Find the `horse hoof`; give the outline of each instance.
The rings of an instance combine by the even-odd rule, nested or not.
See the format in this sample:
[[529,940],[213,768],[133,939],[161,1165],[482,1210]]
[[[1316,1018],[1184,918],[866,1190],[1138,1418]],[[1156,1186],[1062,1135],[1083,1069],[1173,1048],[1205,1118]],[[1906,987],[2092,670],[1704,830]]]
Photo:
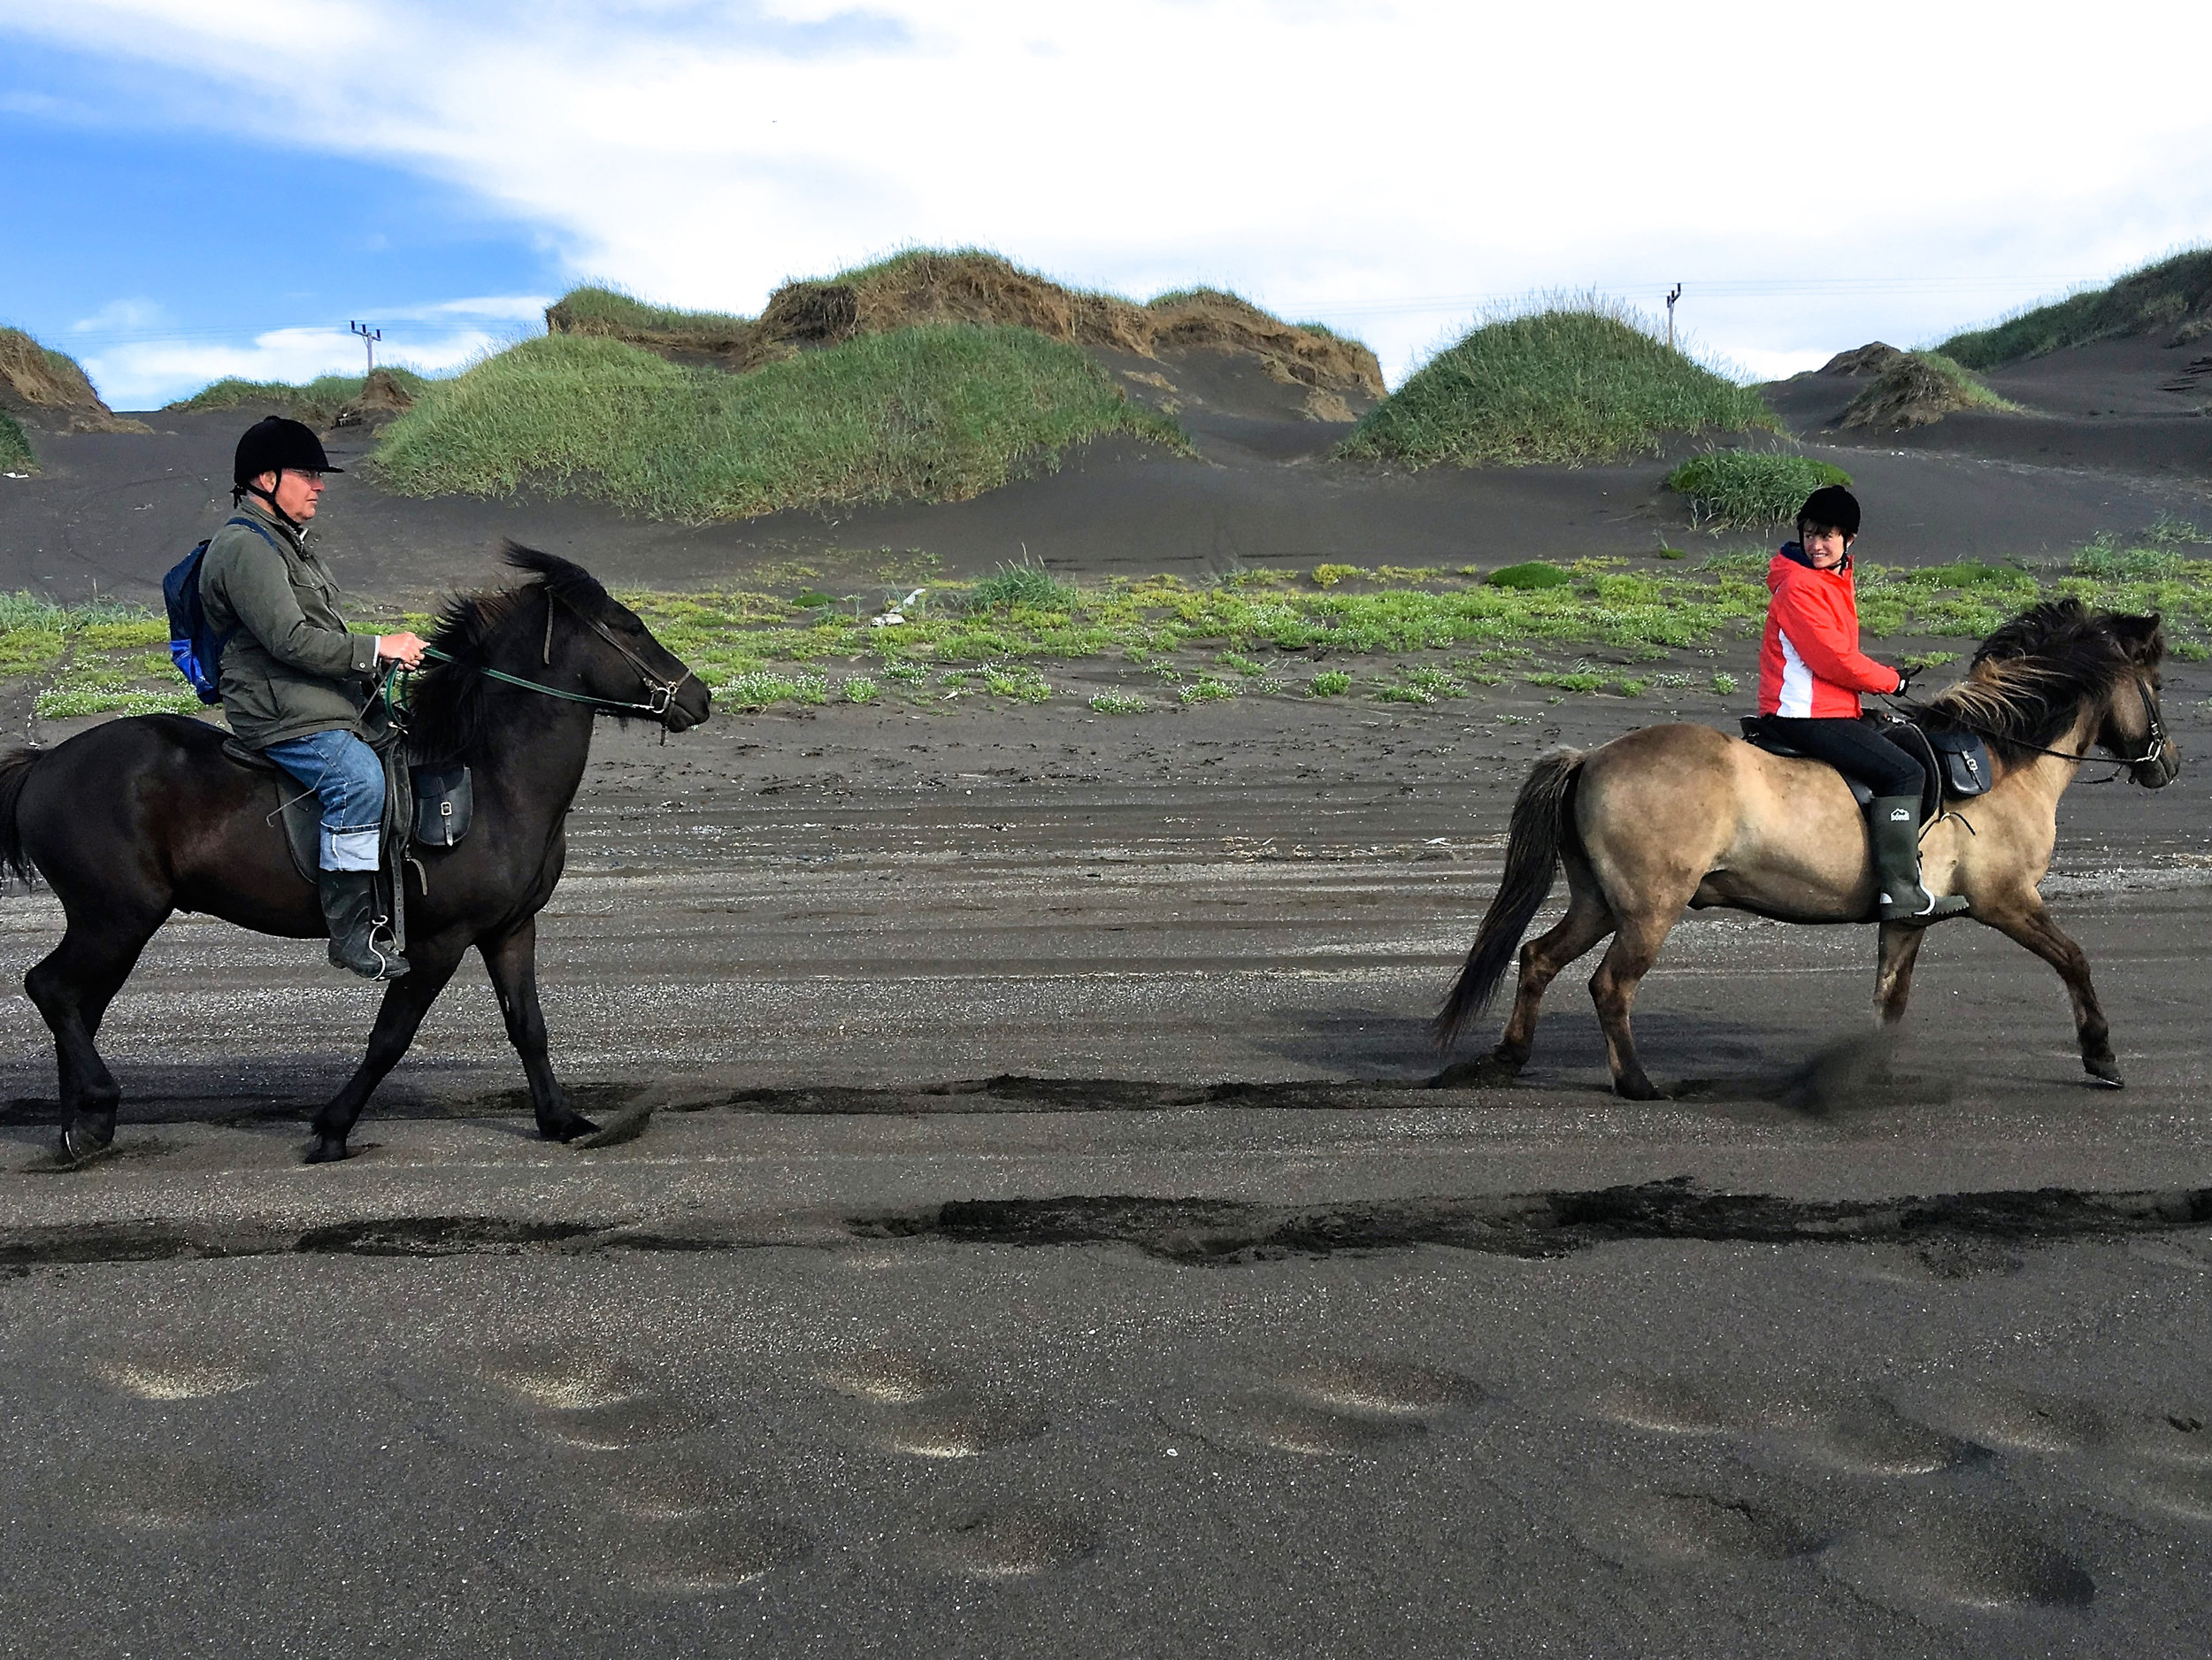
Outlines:
[[2124,1080],[2115,1061],[2108,1059],[2085,1059],[2084,1063],[2085,1071],[2093,1083],[2105,1087],[2117,1089],[2124,1087]]
[[81,1128],[73,1122],[62,1130],[60,1139],[60,1157],[63,1164],[71,1167],[78,1167],[97,1159],[112,1149],[112,1130],[103,1134]]
[[319,1135],[307,1154],[304,1162],[311,1165],[342,1162],[350,1156],[346,1139],[342,1136]]
[[1658,1101],[1669,1098],[1646,1077],[1616,1080],[1614,1087],[1617,1094],[1625,1099],[1642,1102]]
[[553,1124],[540,1124],[539,1128],[541,1138],[568,1145],[580,1138],[599,1134],[600,1126],[587,1118],[578,1114]]

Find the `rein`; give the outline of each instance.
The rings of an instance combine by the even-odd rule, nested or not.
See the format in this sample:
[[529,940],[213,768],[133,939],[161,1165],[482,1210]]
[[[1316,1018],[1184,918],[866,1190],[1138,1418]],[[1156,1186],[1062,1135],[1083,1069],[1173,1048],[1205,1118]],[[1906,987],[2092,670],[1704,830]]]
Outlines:
[[[2141,756],[2131,757],[2114,756],[2110,758],[2117,767],[2131,769],[2161,760],[2168,742],[2168,735],[2155,702],[2139,675],[2133,681],[2144,705],[2149,749]],[[2008,745],[2043,756],[2065,759],[2078,765],[2089,764],[2089,748],[2078,754],[2023,742],[1983,729],[1956,717],[1949,711],[1939,711],[1943,719],[1988,742]],[[2088,748],[2095,747],[2093,738]]]

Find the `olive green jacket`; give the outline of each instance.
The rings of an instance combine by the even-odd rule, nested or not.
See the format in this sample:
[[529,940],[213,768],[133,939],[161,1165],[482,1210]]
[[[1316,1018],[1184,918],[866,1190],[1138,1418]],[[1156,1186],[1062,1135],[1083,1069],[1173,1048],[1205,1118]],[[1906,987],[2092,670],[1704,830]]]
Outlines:
[[231,517],[250,519],[267,533],[228,521],[211,538],[200,573],[201,595],[210,628],[218,635],[235,628],[221,653],[219,680],[222,704],[234,735],[254,749],[326,730],[344,730],[366,738],[360,713],[374,686],[376,636],[349,632],[336,608],[337,589],[327,570],[300,535],[250,497]]

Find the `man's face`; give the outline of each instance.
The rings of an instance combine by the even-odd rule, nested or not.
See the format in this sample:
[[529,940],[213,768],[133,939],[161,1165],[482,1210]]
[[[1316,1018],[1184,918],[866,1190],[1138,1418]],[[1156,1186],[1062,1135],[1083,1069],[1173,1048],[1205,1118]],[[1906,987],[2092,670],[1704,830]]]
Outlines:
[[1832,527],[1818,526],[1808,523],[1801,528],[1801,545],[1813,567],[1823,570],[1834,569],[1841,564],[1854,538]]
[[322,473],[287,468],[281,473],[264,473],[255,481],[261,489],[273,492],[278,510],[296,523],[303,524],[314,518],[320,495],[325,486]]

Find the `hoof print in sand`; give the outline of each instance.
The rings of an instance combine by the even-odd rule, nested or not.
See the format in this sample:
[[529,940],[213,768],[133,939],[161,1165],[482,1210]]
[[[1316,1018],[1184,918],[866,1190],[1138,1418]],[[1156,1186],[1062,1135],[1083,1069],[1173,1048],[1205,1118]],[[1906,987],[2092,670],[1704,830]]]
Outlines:
[[826,1386],[840,1394],[883,1405],[911,1405],[947,1393],[952,1387],[950,1379],[924,1362],[909,1356],[872,1350],[826,1364],[818,1374]]
[[1241,1392],[1194,1426],[1206,1439],[1231,1441],[1304,1456],[1368,1453],[1425,1435],[1428,1428],[1420,1418],[1405,1412],[1354,1410],[1326,1404],[1302,1393],[1271,1387]]
[[92,1467],[84,1475],[84,1490],[90,1508],[106,1519],[126,1526],[187,1527],[219,1525],[251,1515],[262,1507],[263,1496],[253,1479],[234,1466],[219,1460],[170,1456],[154,1456],[122,1459]]
[[1979,1444],[2002,1451],[2021,1453],[2066,1454],[2085,1452],[2103,1445],[2109,1434],[2104,1414],[2089,1403],[2062,1395],[2008,1387],[1982,1389],[1958,1400],[1947,1416],[1956,1428]]
[[1097,1542],[1089,1530],[1075,1518],[1039,1509],[1018,1508],[977,1514],[961,1521],[928,1541],[922,1553],[934,1566],[979,1579],[1002,1580],[1031,1577],[1075,1563],[1090,1555]]
[[878,1439],[888,1449],[920,1457],[951,1459],[970,1457],[1041,1435],[1047,1425],[1043,1416],[1008,1403],[988,1401],[962,1391],[937,1396],[919,1403],[885,1409],[877,1424]]
[[1740,1432],[1750,1426],[1750,1413],[1738,1403],[1725,1401],[1690,1385],[1668,1378],[1620,1376],[1603,1385],[1591,1396],[1590,1410],[1598,1417],[1638,1429],[1678,1435],[1717,1435]]
[[728,1507],[734,1495],[727,1473],[713,1465],[675,1456],[660,1456],[645,1462],[621,1462],[596,1472],[607,1508],[618,1514],[640,1520],[664,1522],[701,1516]]
[[1990,1610],[2026,1608],[2084,1608],[2094,1601],[2095,1585],[2090,1575],[2077,1563],[2022,1526],[1994,1517],[1910,1520],[1894,1532],[1856,1538],[1831,1552],[1832,1564],[1840,1578],[1870,1599],[1893,1603],[1932,1603]]
[[1639,1493],[1586,1513],[1578,1530],[1593,1549],[1621,1561],[1724,1565],[1780,1562],[1816,1553],[1825,1543],[1824,1537],[1774,1511],[1749,1502],[1694,1493]]
[[1875,1399],[1833,1408],[1814,1408],[1778,1414],[1773,1420],[1778,1432],[1816,1461],[1852,1473],[1888,1477],[1904,1477],[1932,1474],[1973,1458],[1987,1456],[1978,1448],[1906,1416],[1885,1401]]
[[103,1385],[120,1394],[145,1401],[162,1402],[195,1400],[232,1394],[253,1387],[265,1379],[261,1370],[235,1358],[186,1350],[156,1350],[131,1356],[107,1358],[94,1363],[89,1369]]
[[1354,1412],[1394,1417],[1425,1417],[1471,1408],[1483,1402],[1484,1392],[1469,1379],[1451,1372],[1403,1361],[1323,1357],[1305,1361],[1283,1370],[1279,1380],[1281,1387],[1320,1406]]
[[547,1410],[539,1420],[543,1432],[550,1438],[569,1446],[590,1451],[614,1451],[687,1436],[701,1426],[700,1420],[687,1410],[655,1396],[640,1396],[603,1405]]
[[620,1547],[620,1556],[628,1582],[639,1590],[666,1595],[695,1595],[732,1589],[749,1584],[804,1557],[812,1547],[808,1535],[784,1523],[733,1513],[711,1512],[643,1529]]
[[643,1384],[626,1369],[604,1358],[552,1349],[534,1347],[504,1351],[488,1356],[479,1368],[484,1378],[530,1406],[565,1410],[603,1407],[634,1399],[643,1393]]
[[2122,1492],[2143,1506],[2170,1517],[2194,1523],[2212,1523],[2212,1468],[2170,1465],[2139,1469],[2124,1473],[2118,1485]]

